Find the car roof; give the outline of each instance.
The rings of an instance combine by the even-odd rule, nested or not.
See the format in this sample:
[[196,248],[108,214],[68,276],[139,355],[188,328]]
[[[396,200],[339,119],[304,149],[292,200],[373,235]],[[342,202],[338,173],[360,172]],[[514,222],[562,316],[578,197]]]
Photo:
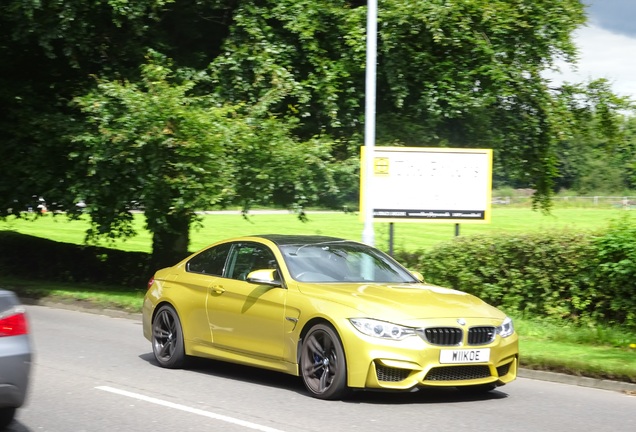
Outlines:
[[279,246],[305,244],[315,244],[329,242],[338,242],[349,241],[344,239],[336,237],[316,235],[292,235],[270,234],[263,235],[254,235],[253,237],[262,238],[271,241]]

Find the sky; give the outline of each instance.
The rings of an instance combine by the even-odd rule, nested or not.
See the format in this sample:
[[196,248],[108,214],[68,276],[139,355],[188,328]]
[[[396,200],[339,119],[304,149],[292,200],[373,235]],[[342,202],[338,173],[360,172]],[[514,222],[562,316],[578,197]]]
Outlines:
[[609,80],[614,92],[622,96],[629,96],[636,101],[636,0],[582,0],[587,4],[588,22],[587,26],[580,28],[575,34],[574,39],[579,49],[578,71],[572,71],[569,65],[563,65],[560,77],[550,74],[549,77],[555,80],[563,80],[571,82],[586,82],[591,79],[604,78]]

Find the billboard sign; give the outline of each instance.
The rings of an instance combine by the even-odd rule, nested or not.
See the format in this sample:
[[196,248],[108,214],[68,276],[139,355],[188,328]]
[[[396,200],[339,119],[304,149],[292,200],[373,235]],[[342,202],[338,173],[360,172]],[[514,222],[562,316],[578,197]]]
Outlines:
[[[361,210],[365,209],[366,204],[364,197],[370,196],[374,220],[381,222],[403,222],[408,221],[431,222],[478,223],[489,223],[491,218],[492,156],[492,149],[423,148],[417,147],[375,147],[373,158],[373,171],[368,179],[364,163],[362,163],[361,184]],[[365,161],[365,148],[362,147],[362,161]],[[368,192],[362,188],[369,188]]]

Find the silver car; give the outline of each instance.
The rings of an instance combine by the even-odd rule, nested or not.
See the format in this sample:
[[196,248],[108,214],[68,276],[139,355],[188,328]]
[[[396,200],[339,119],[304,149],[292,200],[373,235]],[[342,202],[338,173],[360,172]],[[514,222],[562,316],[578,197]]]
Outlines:
[[16,411],[25,401],[31,366],[32,350],[29,334],[28,325],[25,309],[12,291],[0,290],[0,431],[12,422]]

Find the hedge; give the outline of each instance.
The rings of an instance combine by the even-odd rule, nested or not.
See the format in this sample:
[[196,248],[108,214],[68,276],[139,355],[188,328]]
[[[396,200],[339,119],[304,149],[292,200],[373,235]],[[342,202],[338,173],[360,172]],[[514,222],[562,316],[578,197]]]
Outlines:
[[31,279],[44,279],[53,281],[91,283],[109,285],[119,285],[145,289],[148,279],[153,275],[149,268],[150,254],[138,252],[128,252],[100,247],[74,245],[21,234],[10,231],[0,231],[0,274]]
[[471,293],[512,314],[572,320],[591,325],[598,322],[636,328],[636,226],[626,218],[614,222],[603,232],[585,233],[564,231],[522,235],[511,235],[458,237],[453,241],[441,244],[431,250],[396,254],[398,260],[425,275],[427,282]]
[[[636,221],[624,218],[611,223],[605,230],[593,233],[564,231],[522,235],[498,235],[459,237],[452,241],[441,244],[431,250],[410,252],[398,251],[395,256],[400,262],[423,274],[428,282],[471,293],[511,314],[569,320],[589,325],[600,323],[625,326],[636,329]],[[143,288],[151,274],[149,253],[127,252],[105,248],[67,244],[0,230],[0,272],[5,275],[70,282],[80,282],[117,285]]]

